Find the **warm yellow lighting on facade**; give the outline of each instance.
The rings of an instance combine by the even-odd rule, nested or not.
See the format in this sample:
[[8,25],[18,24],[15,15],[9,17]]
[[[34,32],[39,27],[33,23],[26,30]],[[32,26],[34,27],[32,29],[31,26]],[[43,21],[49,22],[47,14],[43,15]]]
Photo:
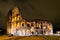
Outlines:
[[19,18],[16,19],[19,20]]
[[43,28],[44,29],[46,29],[45,25]]
[[[28,22],[27,20],[23,19],[23,17],[22,17],[21,13],[17,7],[13,8],[13,10],[12,10],[12,16],[9,16],[8,24],[7,24],[7,31],[9,34],[14,34],[15,32],[14,31],[17,31],[18,32],[19,31],[20,33],[22,33],[22,36],[24,33],[29,34],[30,33],[30,34],[34,34],[34,33],[37,34],[41,32],[42,35],[44,31],[46,32],[44,34],[48,35],[49,33],[53,33],[48,31],[54,30],[52,29],[52,25],[47,22],[47,21],[39,21],[37,20],[37,22],[35,20],[33,21],[33,20],[29,20]],[[17,33],[16,33],[17,34]],[[19,34],[19,33],[18,34]]]
[[15,15],[14,21],[16,21],[16,17],[17,18]]
[[30,22],[27,22],[27,24],[30,24]]
[[22,16],[18,15],[18,18]]
[[21,30],[23,31],[24,34],[25,32],[25,30]]
[[17,7],[15,7],[14,10],[12,10],[13,15],[15,15],[19,13],[19,11]]
[[18,28],[20,28],[20,22],[18,22],[17,25]]
[[16,21],[15,20],[14,16],[12,19],[12,22]]
[[48,35],[48,33],[47,31],[45,35]]
[[11,33],[11,29],[9,28],[7,28],[7,34],[10,34]]
[[22,25],[23,24],[25,23],[23,22],[21,22],[21,27]]
[[34,27],[31,27],[31,31],[33,32],[34,31]]
[[31,22],[27,22],[27,25],[28,23],[31,27]]
[[49,27],[50,30],[53,30],[51,29],[53,28]]
[[16,28],[16,23],[14,23],[16,22],[12,23],[12,28]]
[[39,24],[37,22],[37,27],[39,27]]

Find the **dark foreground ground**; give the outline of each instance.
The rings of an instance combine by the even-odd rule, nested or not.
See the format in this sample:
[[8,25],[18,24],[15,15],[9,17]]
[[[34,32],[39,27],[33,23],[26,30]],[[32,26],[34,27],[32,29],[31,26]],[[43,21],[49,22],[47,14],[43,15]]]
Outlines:
[[60,36],[27,36],[23,37],[19,36],[8,36],[4,35],[6,36],[0,36],[0,40],[60,40]]

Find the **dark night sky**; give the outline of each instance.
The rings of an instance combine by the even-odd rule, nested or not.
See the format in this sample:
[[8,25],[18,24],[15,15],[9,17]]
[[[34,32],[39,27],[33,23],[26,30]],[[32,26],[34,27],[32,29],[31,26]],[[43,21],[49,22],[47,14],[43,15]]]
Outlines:
[[38,19],[36,18],[41,19],[42,19],[51,21],[55,23],[60,23],[60,4],[59,3],[60,1],[56,0],[0,0],[0,27],[4,29],[5,29],[6,25],[7,13],[8,15],[9,9],[10,11],[13,7],[18,6],[22,12],[23,17],[27,19]]

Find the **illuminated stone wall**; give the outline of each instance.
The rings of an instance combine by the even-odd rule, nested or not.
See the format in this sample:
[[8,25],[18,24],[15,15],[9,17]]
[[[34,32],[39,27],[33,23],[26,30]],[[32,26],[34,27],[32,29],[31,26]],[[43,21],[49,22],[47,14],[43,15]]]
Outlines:
[[[16,7],[14,7],[11,13],[12,15],[13,16],[9,16],[9,19],[7,23],[7,30],[10,34],[11,30],[10,33],[8,29],[11,29],[13,31],[14,28],[19,28],[21,25],[22,17],[20,13],[18,8]],[[10,27],[9,28],[9,26],[10,26]]]
[[30,20],[28,21],[22,18],[22,16],[20,10],[19,11],[18,7],[14,7],[11,12],[11,14],[13,15],[9,16],[8,20],[9,19],[7,23],[7,34],[10,34],[23,36],[24,34],[24,36],[29,35],[41,35],[39,34],[46,35],[52,35],[53,33],[53,28],[52,23],[45,21],[38,21],[37,19],[37,23],[35,20],[31,21]]

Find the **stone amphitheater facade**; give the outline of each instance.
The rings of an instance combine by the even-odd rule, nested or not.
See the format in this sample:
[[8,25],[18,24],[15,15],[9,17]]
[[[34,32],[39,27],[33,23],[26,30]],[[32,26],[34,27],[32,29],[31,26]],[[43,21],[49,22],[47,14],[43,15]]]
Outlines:
[[10,34],[18,36],[24,36],[37,35],[53,35],[53,26],[51,22],[45,20],[35,19],[27,19],[23,18],[22,13],[18,7],[14,7],[14,8],[10,10],[7,16],[7,34]]

